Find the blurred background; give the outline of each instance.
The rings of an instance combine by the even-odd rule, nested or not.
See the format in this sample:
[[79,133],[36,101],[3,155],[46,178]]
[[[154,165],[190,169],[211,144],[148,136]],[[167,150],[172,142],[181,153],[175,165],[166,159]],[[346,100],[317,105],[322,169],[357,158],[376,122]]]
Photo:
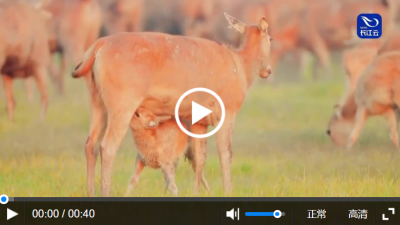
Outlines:
[[[49,55],[48,74],[38,92],[34,84],[40,80],[26,72],[24,76],[16,72],[9,78],[3,78],[4,90],[0,88],[0,106],[16,105],[11,123],[9,110],[0,110],[0,190],[10,196],[86,196],[86,164],[84,146],[90,125],[89,98],[84,81],[71,79],[70,72],[85,51],[97,38],[121,32],[159,32],[204,38],[236,47],[240,45],[240,34],[230,29],[223,15],[224,11],[247,24],[257,24],[261,17],[266,17],[269,22],[269,34],[273,38],[270,61],[273,73],[267,80],[259,80],[251,90],[237,119],[233,139],[233,166],[232,170],[233,196],[400,196],[400,156],[390,141],[386,127],[381,125],[381,119],[373,119],[368,122],[359,142],[352,150],[346,152],[332,143],[326,133],[328,123],[333,113],[333,107],[340,99],[346,89],[346,74],[343,68],[343,52],[354,46],[354,31],[359,13],[378,13],[382,16],[384,33],[393,26],[398,27],[400,7],[397,0],[142,0],[0,0],[0,44],[6,49],[10,40],[36,44],[40,40],[46,44],[41,47],[43,53],[36,55],[35,51],[28,53],[34,63]],[[129,133],[118,153],[113,173],[112,195],[121,196],[124,192],[133,170],[136,148]],[[210,138],[205,173],[212,190],[210,195],[204,189],[198,196],[222,196],[222,181],[214,138]],[[146,168],[132,196],[164,196],[164,181],[160,172]],[[188,163],[181,160],[177,173],[177,185],[182,196],[193,196],[194,175]],[[39,119],[40,112],[49,105],[44,121]],[[96,187],[100,187],[100,177],[96,176]],[[8,94],[11,86],[13,97]],[[14,51],[24,52],[22,47]]]

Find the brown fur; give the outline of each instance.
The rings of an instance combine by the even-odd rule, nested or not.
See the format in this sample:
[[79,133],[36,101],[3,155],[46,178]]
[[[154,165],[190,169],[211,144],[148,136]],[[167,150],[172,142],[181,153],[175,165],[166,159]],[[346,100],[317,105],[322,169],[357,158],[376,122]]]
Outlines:
[[376,39],[378,40],[373,40],[362,43],[354,48],[347,50],[343,53],[343,64],[347,75],[347,79],[348,87],[347,89],[348,93],[353,93],[355,89],[358,79],[364,69],[371,63],[378,53],[378,49],[379,50],[383,43],[382,39]]
[[49,49],[48,45],[49,35],[49,31],[46,25],[49,18],[43,14],[41,9],[36,8],[29,4],[19,1],[10,1],[6,0],[0,3],[1,12],[0,13],[0,61],[1,75],[6,94],[7,111],[10,121],[13,121],[14,117],[15,100],[12,91],[12,84],[14,79],[19,78],[24,78],[33,77],[37,82],[42,99],[42,107],[41,118],[44,118],[47,109],[48,99],[45,82],[46,72],[49,62]]
[[[175,183],[175,174],[176,166],[180,157],[188,147],[188,137],[178,126],[175,119],[171,119],[171,116],[156,116],[147,110],[140,108],[137,111],[131,121],[130,125],[135,142],[139,152],[136,159],[135,171],[131,179],[127,192],[127,195],[137,183],[139,179],[142,170],[144,166],[148,166],[154,169],[161,168],[165,178],[167,188],[173,195],[178,196],[178,190]],[[207,182],[203,176],[202,180],[205,187],[209,189]],[[185,129],[189,128],[185,125],[184,125]],[[190,161],[193,166],[193,160]]]
[[380,49],[379,48],[378,54],[382,54],[386,52],[389,52],[395,50],[400,50],[400,28],[392,31],[388,36],[385,43],[384,43]]
[[[344,145],[347,143],[350,148],[352,146],[351,141],[346,140],[355,122],[357,107],[355,97],[355,91],[361,74],[366,74],[367,70],[371,70],[375,69],[370,64],[374,61],[376,57],[388,52],[400,50],[400,31],[396,29],[394,20],[392,19],[384,31],[384,35],[379,39],[365,41],[360,39],[354,34],[352,41],[356,43],[356,46],[344,51],[343,56],[343,63],[347,76],[346,82],[347,84],[346,93],[339,104],[335,105],[335,112],[329,123],[327,132],[333,142],[338,145]],[[392,5],[391,10],[395,7]],[[381,67],[380,69],[386,69]]]
[[397,128],[398,119],[395,111],[400,105],[400,51],[393,51],[378,56],[370,66],[370,70],[366,70],[360,78],[355,93],[355,97],[357,108],[354,127],[350,135],[347,145],[350,148],[356,141],[367,118],[370,116],[380,115],[385,117],[390,127],[390,137],[396,147],[399,147]]
[[[332,118],[329,125],[328,133],[333,141],[337,144],[342,145],[346,144],[350,148],[357,140],[364,123],[369,116],[380,115],[385,116],[390,126],[391,132],[391,138],[395,145],[398,146],[397,123],[396,116],[400,101],[397,92],[400,92],[399,80],[400,76],[400,59],[399,48],[392,42],[398,40],[391,38],[394,36],[389,36],[384,45],[383,50],[378,56],[376,50],[366,49],[357,49],[358,59],[362,56],[365,57],[366,61],[360,61],[359,68],[356,72],[348,74],[354,76],[349,78],[350,87],[342,105],[337,106],[336,113]],[[357,64],[353,63],[353,66],[357,68]],[[394,47],[390,50],[388,46]]]
[[[230,192],[230,175],[231,153],[229,149],[235,117],[245,98],[245,94],[257,76],[267,77],[268,73],[262,72],[269,69],[270,38],[268,34],[268,24],[265,18],[261,19],[258,26],[249,26],[231,17],[227,16],[230,26],[245,36],[243,45],[239,50],[234,50],[205,39],[176,36],[159,33],[124,33],[99,39],[86,54],[82,65],[74,72],[73,77],[84,76],[89,82],[89,87],[92,94],[92,121],[89,144],[87,144],[87,156],[91,157],[95,145],[104,131],[105,115],[107,115],[107,128],[101,143],[102,172],[102,196],[108,196],[110,192],[111,167],[120,143],[125,134],[134,113],[139,106],[148,110],[157,115],[174,115],[175,103],[184,92],[195,87],[204,87],[212,90],[218,94],[224,102],[226,113],[224,124],[217,134],[217,143],[222,167],[224,190]],[[197,190],[200,184],[206,157],[206,139],[193,139],[196,169],[195,190]],[[185,98],[180,107],[179,116],[190,119],[191,113],[191,100],[203,105],[207,105],[216,100],[208,94],[197,93]],[[203,121],[192,126],[192,133],[202,134],[207,132],[207,126],[219,124],[221,116],[220,107],[215,105],[211,108],[213,112]],[[88,176],[89,192],[94,192],[94,158],[88,158]]]

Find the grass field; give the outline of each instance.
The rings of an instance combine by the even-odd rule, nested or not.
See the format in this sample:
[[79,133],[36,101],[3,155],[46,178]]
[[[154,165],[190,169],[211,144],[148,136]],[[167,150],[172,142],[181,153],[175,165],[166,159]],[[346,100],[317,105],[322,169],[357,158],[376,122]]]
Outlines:
[[[357,145],[350,151],[333,146],[325,132],[335,103],[340,97],[344,88],[341,74],[337,74],[334,79],[316,82],[291,82],[272,86],[259,83],[252,89],[237,119],[233,140],[233,160],[232,173],[233,191],[231,196],[267,196],[271,197],[314,196],[400,196],[400,154],[392,145],[388,136],[388,131],[381,118],[374,118],[369,120]],[[86,196],[86,165],[84,147],[89,127],[89,114],[88,99],[83,80],[73,80],[68,77],[66,97],[58,97],[51,89],[51,100],[47,118],[43,123],[39,121],[39,97],[35,91],[35,103],[28,103],[21,82],[14,84],[17,102],[15,124],[11,125],[7,119],[4,100],[4,92],[0,90],[0,170],[0,192],[12,196]],[[181,159],[177,173],[177,185],[182,196],[223,196],[221,175],[214,138],[210,137],[208,148],[208,159],[204,170],[212,191],[211,195],[202,189],[199,195],[193,195],[193,173],[187,162]],[[112,184],[112,196],[123,196],[133,169],[136,151],[129,132],[120,149],[114,165]],[[146,168],[132,196],[164,196],[164,180],[160,171]],[[99,193],[100,186],[99,165],[97,171],[96,193]]]

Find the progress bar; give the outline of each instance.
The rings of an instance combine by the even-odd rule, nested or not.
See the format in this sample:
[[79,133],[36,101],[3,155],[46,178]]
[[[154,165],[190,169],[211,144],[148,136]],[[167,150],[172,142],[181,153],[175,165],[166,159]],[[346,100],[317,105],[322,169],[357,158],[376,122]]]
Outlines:
[[276,210],[273,212],[247,212],[246,211],[245,216],[268,216],[277,218],[281,218],[280,217],[285,215],[285,213],[280,211],[281,210]]

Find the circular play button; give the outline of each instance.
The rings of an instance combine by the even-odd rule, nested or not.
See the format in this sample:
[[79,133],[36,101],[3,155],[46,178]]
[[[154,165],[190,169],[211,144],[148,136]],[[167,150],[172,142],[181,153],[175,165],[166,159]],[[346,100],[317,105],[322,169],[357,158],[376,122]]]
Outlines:
[[[176,121],[181,130],[186,134],[192,137],[197,138],[206,138],[213,135],[222,127],[225,117],[225,108],[221,98],[214,92],[206,88],[194,88],[185,92],[179,99],[176,105],[175,110],[175,115]],[[208,133],[204,134],[195,134],[185,129],[185,128],[182,124],[179,118],[179,109],[180,105],[185,97],[186,97],[190,94],[194,93],[195,92],[205,92],[215,97],[219,103],[221,108],[221,117],[220,121],[218,125],[215,129]],[[208,109],[193,101],[192,102],[192,124],[196,123],[197,122],[211,113],[212,113],[212,111]]]

